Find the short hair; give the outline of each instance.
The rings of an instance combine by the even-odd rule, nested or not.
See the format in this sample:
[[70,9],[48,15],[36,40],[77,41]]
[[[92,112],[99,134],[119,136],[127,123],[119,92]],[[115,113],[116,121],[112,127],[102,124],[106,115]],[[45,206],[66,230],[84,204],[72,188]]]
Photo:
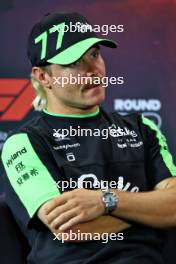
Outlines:
[[[31,82],[34,89],[36,95],[35,98],[32,103],[33,106],[36,111],[41,111],[46,108],[47,104],[47,97],[43,86],[39,80],[37,80],[35,76],[31,73]],[[51,75],[51,70],[49,66],[42,66],[41,69],[46,72],[50,75]]]

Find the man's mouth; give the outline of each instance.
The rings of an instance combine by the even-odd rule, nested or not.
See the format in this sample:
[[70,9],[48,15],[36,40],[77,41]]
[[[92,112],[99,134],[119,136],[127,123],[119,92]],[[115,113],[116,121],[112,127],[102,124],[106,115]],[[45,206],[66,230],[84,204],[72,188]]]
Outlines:
[[93,83],[89,84],[86,84],[84,87],[85,90],[93,89],[97,87],[102,86],[102,84],[101,79],[99,83],[96,82],[96,83],[91,82]]
[[88,90],[93,89],[102,85],[101,82],[100,84],[96,84],[89,86],[84,89]]

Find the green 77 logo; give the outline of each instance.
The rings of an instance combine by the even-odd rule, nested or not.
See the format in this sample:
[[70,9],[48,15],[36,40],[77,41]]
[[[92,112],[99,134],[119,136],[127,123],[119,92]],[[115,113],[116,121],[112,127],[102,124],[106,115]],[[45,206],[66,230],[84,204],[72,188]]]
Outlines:
[[[63,38],[64,34],[65,22],[64,22],[62,23],[61,23],[57,25],[52,25],[54,26],[49,29],[49,34],[51,34],[57,32],[58,36],[57,37],[56,50],[58,50],[62,45]],[[48,37],[48,32],[46,31],[44,32],[37,37],[35,39],[35,44],[38,44],[40,42],[42,43],[41,56],[41,60],[45,58],[46,56],[47,47]]]

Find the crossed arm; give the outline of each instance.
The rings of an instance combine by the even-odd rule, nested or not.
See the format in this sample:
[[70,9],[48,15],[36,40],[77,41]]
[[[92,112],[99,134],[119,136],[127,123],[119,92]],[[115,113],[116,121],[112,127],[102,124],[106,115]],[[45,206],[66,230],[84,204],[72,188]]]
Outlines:
[[102,200],[102,194],[101,190],[76,189],[72,191],[66,192],[42,205],[38,211],[38,216],[48,227],[53,233],[65,232],[71,229],[73,231],[80,230],[80,232],[97,232],[101,233],[105,232],[110,233],[115,232],[119,232],[129,227],[128,221],[130,220],[149,226],[159,228],[164,228],[176,226],[176,177],[172,177],[164,180],[157,184],[153,191],[136,193],[126,192],[115,190],[111,190],[117,194],[119,198],[119,203],[117,209],[114,211],[112,216],[104,216],[104,206]]
[[[57,221],[57,217],[59,217],[60,213],[60,209],[58,203],[58,196],[54,199],[50,200],[43,205],[42,205],[38,211],[38,216],[41,221],[48,227],[53,234],[57,234],[57,237],[59,237],[59,234],[66,232],[72,231],[72,232],[77,234],[79,232],[78,231],[82,233],[92,233],[92,238],[95,233],[103,234],[101,233],[108,233],[108,234],[120,232],[130,227],[129,223],[119,218],[113,216],[107,215],[98,216],[92,220],[88,220],[78,223],[73,226],[72,226],[66,230],[61,231],[59,226],[54,224],[56,223],[55,222],[49,220],[48,216],[51,217],[55,218],[55,221]],[[55,203],[55,207],[54,207],[51,212],[53,214],[49,216],[46,212],[46,207],[48,210],[53,205],[53,201]],[[82,241],[74,240],[74,242],[83,242],[83,239]],[[72,205],[72,201],[70,201],[70,208]],[[80,206],[80,210],[82,210],[81,208]],[[69,239],[66,240],[69,241]],[[52,205],[51,204],[52,201]]]

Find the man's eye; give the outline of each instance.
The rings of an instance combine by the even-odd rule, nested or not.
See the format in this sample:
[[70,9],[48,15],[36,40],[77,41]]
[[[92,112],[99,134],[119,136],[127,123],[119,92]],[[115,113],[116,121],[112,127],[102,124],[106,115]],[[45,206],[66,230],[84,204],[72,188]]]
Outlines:
[[98,57],[100,53],[99,50],[94,50],[96,51],[93,51],[91,55],[93,56],[91,57],[97,58]]

